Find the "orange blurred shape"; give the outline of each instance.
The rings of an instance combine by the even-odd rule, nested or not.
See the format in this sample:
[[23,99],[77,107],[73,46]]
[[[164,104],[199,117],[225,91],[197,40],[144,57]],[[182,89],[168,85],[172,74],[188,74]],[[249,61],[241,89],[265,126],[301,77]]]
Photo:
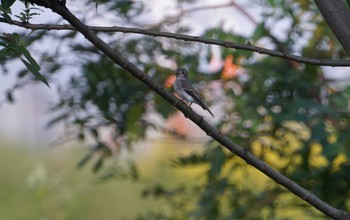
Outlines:
[[173,85],[176,79],[176,76],[174,75],[170,75],[166,80],[164,84],[164,87],[167,88],[171,88]]
[[196,124],[189,120],[179,111],[177,111],[177,112],[169,117],[166,122],[166,128],[173,132],[177,135],[181,137],[187,138],[202,139],[206,137],[206,135]]
[[225,80],[232,79],[236,78],[237,74],[237,64],[236,66],[233,62],[233,55],[229,55],[225,58],[223,70],[221,76],[222,79],[227,79]]

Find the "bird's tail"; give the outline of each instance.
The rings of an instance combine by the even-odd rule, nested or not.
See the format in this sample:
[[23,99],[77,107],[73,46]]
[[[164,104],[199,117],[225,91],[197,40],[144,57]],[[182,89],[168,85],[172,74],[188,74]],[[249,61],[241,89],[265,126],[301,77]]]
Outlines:
[[212,113],[208,107],[207,108],[206,110],[214,117],[212,118],[215,118],[214,114]]
[[208,111],[212,116],[214,118],[215,118],[214,114],[213,114],[207,105],[204,101],[205,100],[201,100],[201,102],[199,104],[203,109]]

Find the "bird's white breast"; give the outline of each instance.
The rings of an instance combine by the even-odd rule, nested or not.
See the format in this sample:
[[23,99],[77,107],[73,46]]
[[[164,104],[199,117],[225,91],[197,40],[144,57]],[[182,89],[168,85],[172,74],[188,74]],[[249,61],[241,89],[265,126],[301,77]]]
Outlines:
[[177,94],[183,99],[189,102],[194,102],[194,99],[185,91],[181,85],[181,79],[176,79],[174,84],[174,88]]

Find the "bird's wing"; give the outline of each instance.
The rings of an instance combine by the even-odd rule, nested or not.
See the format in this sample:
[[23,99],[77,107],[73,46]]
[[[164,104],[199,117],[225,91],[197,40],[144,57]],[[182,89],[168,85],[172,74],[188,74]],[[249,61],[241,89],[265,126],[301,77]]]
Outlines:
[[182,85],[182,89],[183,87],[185,91],[190,95],[191,95],[197,104],[201,105],[201,107],[205,109],[205,106],[202,105],[203,100],[202,99],[200,96],[193,87],[191,83],[190,82],[186,80],[183,80],[181,81]]
[[201,106],[204,110],[206,110],[214,117],[213,113],[212,113],[207,105],[200,95],[195,90],[190,82],[186,80],[183,80],[181,81],[182,87],[189,95],[191,95],[197,104]]

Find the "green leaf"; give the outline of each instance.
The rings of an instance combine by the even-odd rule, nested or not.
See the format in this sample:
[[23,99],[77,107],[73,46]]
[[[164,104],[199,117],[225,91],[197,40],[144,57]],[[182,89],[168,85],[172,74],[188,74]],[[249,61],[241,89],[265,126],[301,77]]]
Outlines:
[[268,2],[274,9],[275,5],[275,0],[268,0]]
[[97,172],[101,169],[105,158],[102,156],[101,156],[94,165],[93,168],[93,172],[95,173]]
[[3,8],[5,11],[10,8],[15,1],[16,0],[1,0],[1,4]]
[[7,33],[3,33],[2,36],[0,36],[1,41],[0,42],[2,42],[6,44],[7,46],[12,45],[18,46],[16,44],[16,43],[19,39],[19,35],[17,33],[11,34]]
[[50,87],[47,80],[46,79],[39,71],[40,70],[40,66],[38,70],[37,67],[38,66],[33,65],[25,60],[21,58],[20,58],[21,60],[25,65],[28,69],[30,71],[31,71],[36,78],[45,84],[49,87]]
[[135,163],[131,162],[129,162],[130,168],[130,175],[133,180],[137,180],[139,178],[139,174],[136,166]]
[[19,74],[17,74],[19,78],[22,78],[26,76],[29,72],[27,69],[24,69],[19,72],[17,73]]
[[17,56],[24,55],[24,56],[27,60],[20,58],[21,60],[25,65],[29,71],[33,73],[33,74],[37,79],[41,81],[49,87],[50,87],[47,80],[46,79],[39,71],[40,69],[40,67],[33,57],[31,56],[29,52],[25,47],[21,46],[17,46],[15,43],[17,42],[18,38],[18,36],[13,34],[11,35],[3,35],[6,37],[2,37],[0,38],[10,43],[11,45],[11,50],[14,51]]
[[14,103],[14,100],[13,95],[11,91],[7,91],[6,94],[6,98],[8,102],[13,103]]
[[109,180],[113,178],[114,176],[115,178],[115,171],[113,170],[109,170],[111,171],[107,172],[100,176],[100,179],[103,180]]
[[35,60],[30,54],[28,50],[26,48],[22,47],[11,47],[14,49],[25,56],[25,57],[29,62],[35,69],[40,70],[40,67]]
[[90,128],[89,130],[93,136],[94,138],[98,139],[99,135],[98,130],[95,128]]
[[120,1],[116,2],[115,6],[117,10],[123,14],[127,14],[130,9],[131,9],[134,2],[133,1],[129,1],[125,0],[127,1]]
[[126,121],[127,125],[126,126],[127,132],[131,133],[129,134],[133,134],[137,135],[140,129],[140,121],[141,117],[145,111],[145,109],[143,103],[141,103],[131,107],[129,111],[127,112]]
[[0,61],[6,60],[8,57],[12,57],[13,55],[12,51],[8,50],[8,48],[3,48],[5,49],[0,50]]
[[86,156],[81,159],[77,165],[77,168],[81,168],[92,158],[93,154],[92,152],[89,152]]
[[59,115],[56,117],[50,120],[46,125],[47,128],[49,128],[56,124],[57,124],[57,123],[62,121],[68,117],[69,117],[69,113],[64,113],[60,115]]
[[191,154],[184,156],[180,156],[176,158],[177,159],[173,161],[172,165],[181,167],[192,166],[197,166],[202,164],[206,164],[208,161],[207,157],[206,159],[202,154],[195,153],[191,153]]
[[252,37],[253,40],[256,41],[260,39],[266,35],[265,22],[260,22],[262,23],[258,24]]
[[218,146],[220,147],[216,147],[212,150],[207,153],[210,153],[210,160],[211,164],[210,171],[209,170],[210,175],[214,177],[219,175],[221,171],[224,164],[225,164],[226,158],[225,154],[222,148],[222,147]]
[[1,14],[5,20],[9,22],[13,20],[12,19],[7,13],[2,13],[4,14]]

